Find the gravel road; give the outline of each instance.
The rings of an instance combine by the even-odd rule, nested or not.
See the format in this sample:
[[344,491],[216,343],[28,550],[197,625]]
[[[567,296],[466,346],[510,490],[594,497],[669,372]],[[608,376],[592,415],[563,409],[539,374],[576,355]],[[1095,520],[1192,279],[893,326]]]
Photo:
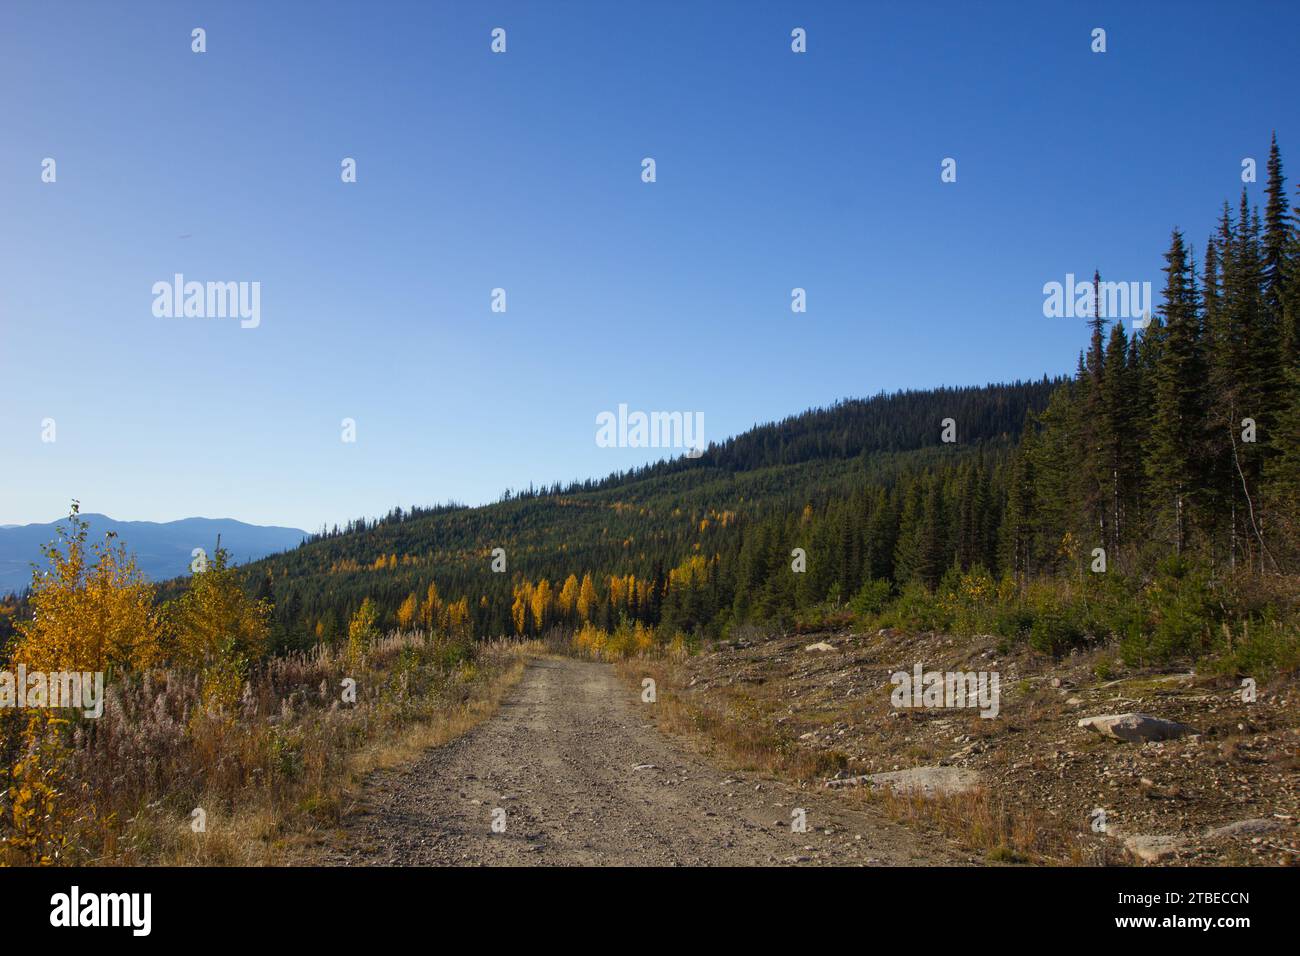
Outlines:
[[[830,792],[795,788],[769,779],[719,769],[689,747],[655,729],[651,704],[617,677],[609,665],[562,658],[534,658],[495,716],[448,745],[432,749],[402,769],[376,773],[367,781],[359,810],[350,815],[324,861],[338,865],[838,865],[961,864],[967,858],[943,842],[919,836],[871,811],[849,809]],[[791,832],[795,808],[806,811],[806,832]]]

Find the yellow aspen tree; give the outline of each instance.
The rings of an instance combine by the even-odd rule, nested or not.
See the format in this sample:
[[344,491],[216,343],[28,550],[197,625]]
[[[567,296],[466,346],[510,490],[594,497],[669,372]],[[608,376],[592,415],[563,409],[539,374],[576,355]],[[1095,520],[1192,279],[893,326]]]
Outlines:
[[398,608],[397,616],[399,629],[403,631],[411,630],[416,620],[418,609],[418,598],[413,590]]
[[366,597],[357,611],[350,620],[348,628],[348,648],[350,661],[354,664],[360,663],[378,636],[377,622],[378,612],[372,598]]
[[547,579],[543,578],[538,583],[533,592],[531,606],[537,633],[541,633],[550,621],[551,617],[551,604],[552,598],[550,585]]
[[443,606],[436,583],[431,581],[426,592],[426,597],[420,608],[420,618],[426,629],[431,632],[437,627]]
[[525,630],[529,599],[525,586],[514,588],[514,599],[511,610],[512,620],[517,635],[522,635]]
[[235,568],[227,566],[228,554],[223,548],[217,548],[206,570],[192,575],[188,590],[168,607],[168,621],[171,627],[176,659],[187,666],[204,669],[223,662],[239,660],[249,662],[261,658],[266,652],[269,639],[271,606],[265,602],[254,601],[246,595]]
[[579,616],[584,623],[588,621],[598,602],[596,590],[590,573],[585,573],[579,591],[577,602],[577,609]]
[[101,671],[113,666],[142,669],[160,662],[163,652],[161,621],[154,607],[154,591],[120,542],[109,532],[104,541],[87,548],[88,524],[79,518],[79,506],[74,502],[67,527],[58,526],[59,540],[42,548],[50,565],[49,573],[33,572],[31,597],[32,619],[15,623],[18,637],[13,653],[13,663],[22,663],[32,670],[56,671],[61,670]]
[[559,593],[556,603],[558,612],[563,615],[566,621],[572,620],[576,605],[579,587],[579,583],[575,574],[570,574],[564,583]]
[[467,597],[463,597],[449,605],[448,612],[448,632],[458,637],[466,637],[469,624],[469,609]]

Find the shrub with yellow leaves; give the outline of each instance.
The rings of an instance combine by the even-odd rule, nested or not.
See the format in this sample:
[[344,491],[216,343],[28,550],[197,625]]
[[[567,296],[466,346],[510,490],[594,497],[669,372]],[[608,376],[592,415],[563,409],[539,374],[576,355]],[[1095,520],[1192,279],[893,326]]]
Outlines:
[[49,866],[63,862],[69,846],[73,809],[60,790],[61,771],[68,756],[60,725],[67,722],[51,716],[51,711],[36,711],[27,718],[22,733],[22,752],[11,768],[9,785],[5,793],[10,825],[0,838],[0,864]]
[[162,630],[154,606],[154,591],[113,533],[108,533],[103,541],[87,546],[89,526],[79,515],[79,505],[74,501],[67,524],[57,526],[58,540],[42,548],[50,570],[33,572],[31,602],[32,618],[16,623],[18,639],[12,658],[33,670],[106,671],[112,668],[141,669],[158,663],[162,656]]
[[266,602],[255,600],[246,594],[234,569],[228,566],[228,554],[219,544],[206,570],[193,574],[188,591],[167,607],[166,616],[173,658],[179,664],[201,673],[202,699],[208,713],[230,716],[238,702],[249,665],[265,654],[269,637],[271,608]]
[[371,598],[367,597],[349,622],[348,653],[349,660],[354,666],[363,662],[368,651],[378,636],[377,620],[378,614],[377,607]]
[[235,570],[228,566],[228,553],[218,546],[206,570],[193,574],[188,590],[168,607],[167,620],[175,662],[183,666],[204,669],[238,658],[252,662],[265,655],[269,638],[270,604],[252,599],[245,591]]

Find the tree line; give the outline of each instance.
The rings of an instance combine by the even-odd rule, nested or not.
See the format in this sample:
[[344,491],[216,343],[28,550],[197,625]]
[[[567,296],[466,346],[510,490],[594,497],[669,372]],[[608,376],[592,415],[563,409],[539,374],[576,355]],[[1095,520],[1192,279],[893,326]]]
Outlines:
[[[370,596],[390,623],[431,622],[456,607],[456,626],[481,634],[537,634],[554,624],[616,626],[621,619],[715,635],[746,620],[791,621],[812,604],[843,602],[881,582],[895,592],[913,583],[934,590],[951,570],[980,570],[1019,582],[1082,574],[1099,566],[1140,577],[1169,556],[1202,563],[1214,573],[1290,574],[1296,569],[1300,478],[1300,236],[1286,196],[1280,153],[1273,141],[1262,216],[1244,193],[1235,212],[1226,204],[1198,262],[1183,232],[1174,229],[1165,257],[1162,305],[1143,330],[1104,316],[1101,275],[1094,274],[1088,340],[1069,379],[882,395],[803,413],[711,446],[702,458],[661,462],[602,479],[507,494],[493,507],[397,514],[261,563],[263,596],[291,602],[282,627],[308,623],[299,640],[331,639],[344,631],[350,610]],[[492,547],[503,548],[511,563],[505,575],[488,572]],[[943,419],[955,421],[961,440],[947,445],[940,439]],[[324,575],[322,566],[356,570]]]

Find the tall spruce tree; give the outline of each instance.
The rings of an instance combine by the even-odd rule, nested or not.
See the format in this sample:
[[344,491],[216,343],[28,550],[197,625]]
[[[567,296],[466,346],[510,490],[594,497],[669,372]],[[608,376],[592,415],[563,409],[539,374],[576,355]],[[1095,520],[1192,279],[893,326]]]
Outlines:
[[1167,280],[1164,291],[1163,322],[1153,375],[1147,471],[1158,513],[1166,510],[1172,527],[1172,541],[1176,552],[1182,553],[1188,545],[1194,507],[1202,475],[1201,459],[1198,453],[1203,422],[1203,374],[1193,266],[1181,232],[1174,229],[1165,259]]
[[1122,321],[1112,325],[1106,349],[1102,384],[1102,413],[1105,423],[1102,435],[1102,459],[1105,481],[1108,537],[1103,546],[1116,551],[1124,545],[1132,509],[1132,497],[1137,487],[1137,437],[1134,425],[1136,394],[1128,361],[1129,343]]
[[1274,325],[1280,325],[1288,270],[1286,264],[1290,235],[1290,226],[1284,176],[1275,132],[1271,141],[1267,170],[1266,198],[1263,239],[1263,280],[1265,305],[1273,315]]
[[1080,531],[1104,547],[1109,539],[1108,477],[1109,471],[1107,449],[1110,443],[1104,388],[1105,364],[1105,319],[1102,306],[1099,271],[1094,270],[1093,295],[1088,325],[1090,329],[1089,343],[1078,382],[1079,415],[1078,419],[1081,459],[1077,475],[1080,488],[1079,500],[1082,507]]

